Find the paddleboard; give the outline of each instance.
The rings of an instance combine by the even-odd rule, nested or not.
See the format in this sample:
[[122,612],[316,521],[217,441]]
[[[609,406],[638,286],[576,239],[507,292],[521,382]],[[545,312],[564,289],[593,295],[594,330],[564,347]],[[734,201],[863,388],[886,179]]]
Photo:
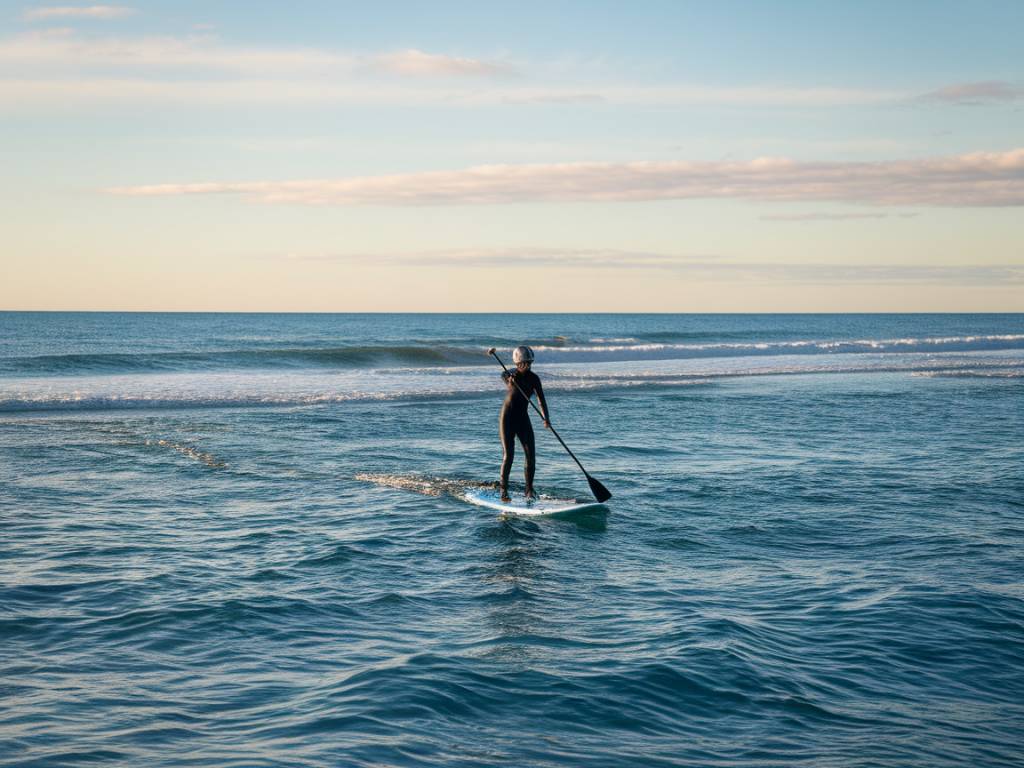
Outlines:
[[607,514],[609,510],[607,506],[596,501],[580,503],[573,499],[558,499],[542,496],[528,501],[521,493],[511,493],[511,501],[505,502],[501,501],[499,489],[472,489],[465,492],[464,497],[466,501],[484,507],[497,510],[507,515],[522,517],[568,517],[579,515]]

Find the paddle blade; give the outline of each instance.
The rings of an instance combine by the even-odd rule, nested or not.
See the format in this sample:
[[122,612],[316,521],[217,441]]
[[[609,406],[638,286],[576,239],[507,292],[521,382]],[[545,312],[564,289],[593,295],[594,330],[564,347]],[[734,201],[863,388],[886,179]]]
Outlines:
[[587,474],[587,478],[591,491],[595,498],[600,503],[604,503],[612,497],[612,494],[596,479]]

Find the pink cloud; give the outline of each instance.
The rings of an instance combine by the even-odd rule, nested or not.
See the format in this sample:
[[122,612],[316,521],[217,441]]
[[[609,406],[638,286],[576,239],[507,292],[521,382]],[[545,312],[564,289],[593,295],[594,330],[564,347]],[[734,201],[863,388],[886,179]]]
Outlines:
[[125,17],[137,13],[136,9],[122,6],[99,5],[91,6],[53,6],[30,9],[25,11],[24,18],[29,21],[46,20],[57,18],[76,18],[109,19]]
[[510,69],[502,65],[475,59],[428,53],[414,49],[379,55],[374,59],[378,68],[397,74],[411,76],[485,76],[506,75],[511,73]]
[[767,201],[825,201],[882,205],[953,206],[1024,206],[1024,148],[1003,152],[981,152],[952,157],[880,162],[804,162],[781,158],[763,158],[745,162],[700,162],[656,161],[625,163],[576,163],[529,165],[483,165],[460,170],[390,175],[290,181],[180,183],[122,187],[108,190],[117,195],[150,196],[221,194],[237,195],[267,203],[310,205],[382,205],[386,206],[584,202],[629,202],[710,198]]
[[977,106],[987,104],[1006,103],[1024,99],[1024,87],[1001,81],[982,81],[949,85],[928,93],[919,98],[923,101],[941,103]]

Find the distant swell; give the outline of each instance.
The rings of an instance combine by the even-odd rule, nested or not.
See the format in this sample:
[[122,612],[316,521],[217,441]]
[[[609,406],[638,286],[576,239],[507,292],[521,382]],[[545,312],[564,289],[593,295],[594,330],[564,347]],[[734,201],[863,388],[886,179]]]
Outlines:
[[[155,352],[49,355],[0,358],[0,375],[21,376],[213,371],[222,370],[351,370],[395,366],[438,367],[494,365],[487,353],[487,346],[458,346],[458,342],[438,344],[219,350],[196,352]],[[593,338],[581,344],[564,337],[551,338],[534,346],[539,363],[582,363],[758,357],[778,355],[811,355],[873,353],[896,354],[1011,350],[1024,348],[1024,334],[845,340],[816,339],[777,341],[749,341],[693,343],[642,341],[632,337]],[[499,354],[510,358],[509,349],[500,349]]]
[[27,375],[57,374],[155,372],[291,368],[356,368],[386,365],[410,365],[431,366],[480,363],[487,363],[485,351],[450,347],[404,345],[400,346],[362,346],[327,348],[300,348],[210,351],[206,352],[169,352],[51,355],[0,359],[0,373]]
[[756,357],[786,355],[881,353],[897,354],[1010,350],[1024,348],[1024,334],[1004,334],[952,337],[843,340],[803,340],[768,342],[735,342],[696,344],[672,343],[615,344],[569,346],[552,348],[541,346],[535,348],[539,359],[549,362],[597,362],[687,359],[725,357]]

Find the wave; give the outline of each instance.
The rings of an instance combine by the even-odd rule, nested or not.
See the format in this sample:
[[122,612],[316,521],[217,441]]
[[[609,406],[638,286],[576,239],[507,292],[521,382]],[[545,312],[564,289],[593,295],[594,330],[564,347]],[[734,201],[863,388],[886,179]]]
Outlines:
[[227,468],[227,463],[208,452],[202,451],[192,445],[184,444],[165,439],[148,439],[144,441],[146,446],[156,446],[169,449],[181,455],[199,462],[213,469],[222,469]]
[[800,340],[765,342],[725,342],[698,344],[684,343],[642,343],[586,345],[557,347],[535,346],[538,358],[548,362],[587,362],[684,359],[721,357],[755,357],[785,355],[800,355],[885,353],[890,354],[988,351],[1010,350],[1024,348],[1024,333],[941,337],[843,340]]
[[216,350],[212,351],[78,354],[30,356],[0,359],[0,372],[19,375],[142,372],[195,371],[227,369],[300,368],[355,368],[399,364],[422,366],[485,363],[486,350],[440,346],[381,346]]
[[[237,370],[343,370],[376,369],[392,366],[415,366],[427,368],[494,365],[487,353],[488,345],[423,344],[414,344],[191,351],[47,355],[0,358],[0,376],[15,376],[182,372]],[[721,341],[702,343],[676,343],[643,341],[635,337],[595,337],[581,343],[560,335],[533,344],[539,363],[586,363],[757,357],[778,355],[901,354],[1014,350],[1024,348],[1024,333],[936,337],[844,340],[820,339],[777,341]],[[502,350],[507,364],[512,353]]]
[[1019,379],[1024,378],[1024,370],[1011,368],[1006,370],[961,369],[923,371],[915,372],[911,375],[922,377],[933,378],[957,378],[1006,379]]
[[[32,379],[0,380],[0,413],[126,409],[167,409],[310,406],[377,401],[423,401],[502,397],[503,387],[492,369],[452,367],[441,369],[405,368],[341,372],[212,372],[73,377],[40,377]],[[646,366],[628,366],[626,370],[591,366],[580,369],[552,368],[544,372],[545,389],[554,392],[602,392],[644,389],[669,389],[711,385],[729,380],[790,375],[865,374],[904,374],[933,377],[965,377],[1015,379],[1024,375],[1024,359],[1018,356],[928,355],[887,357],[874,355],[817,357],[781,356],[744,360],[655,361]],[[215,467],[220,463],[215,457],[191,454],[188,447],[169,443],[163,446]]]

